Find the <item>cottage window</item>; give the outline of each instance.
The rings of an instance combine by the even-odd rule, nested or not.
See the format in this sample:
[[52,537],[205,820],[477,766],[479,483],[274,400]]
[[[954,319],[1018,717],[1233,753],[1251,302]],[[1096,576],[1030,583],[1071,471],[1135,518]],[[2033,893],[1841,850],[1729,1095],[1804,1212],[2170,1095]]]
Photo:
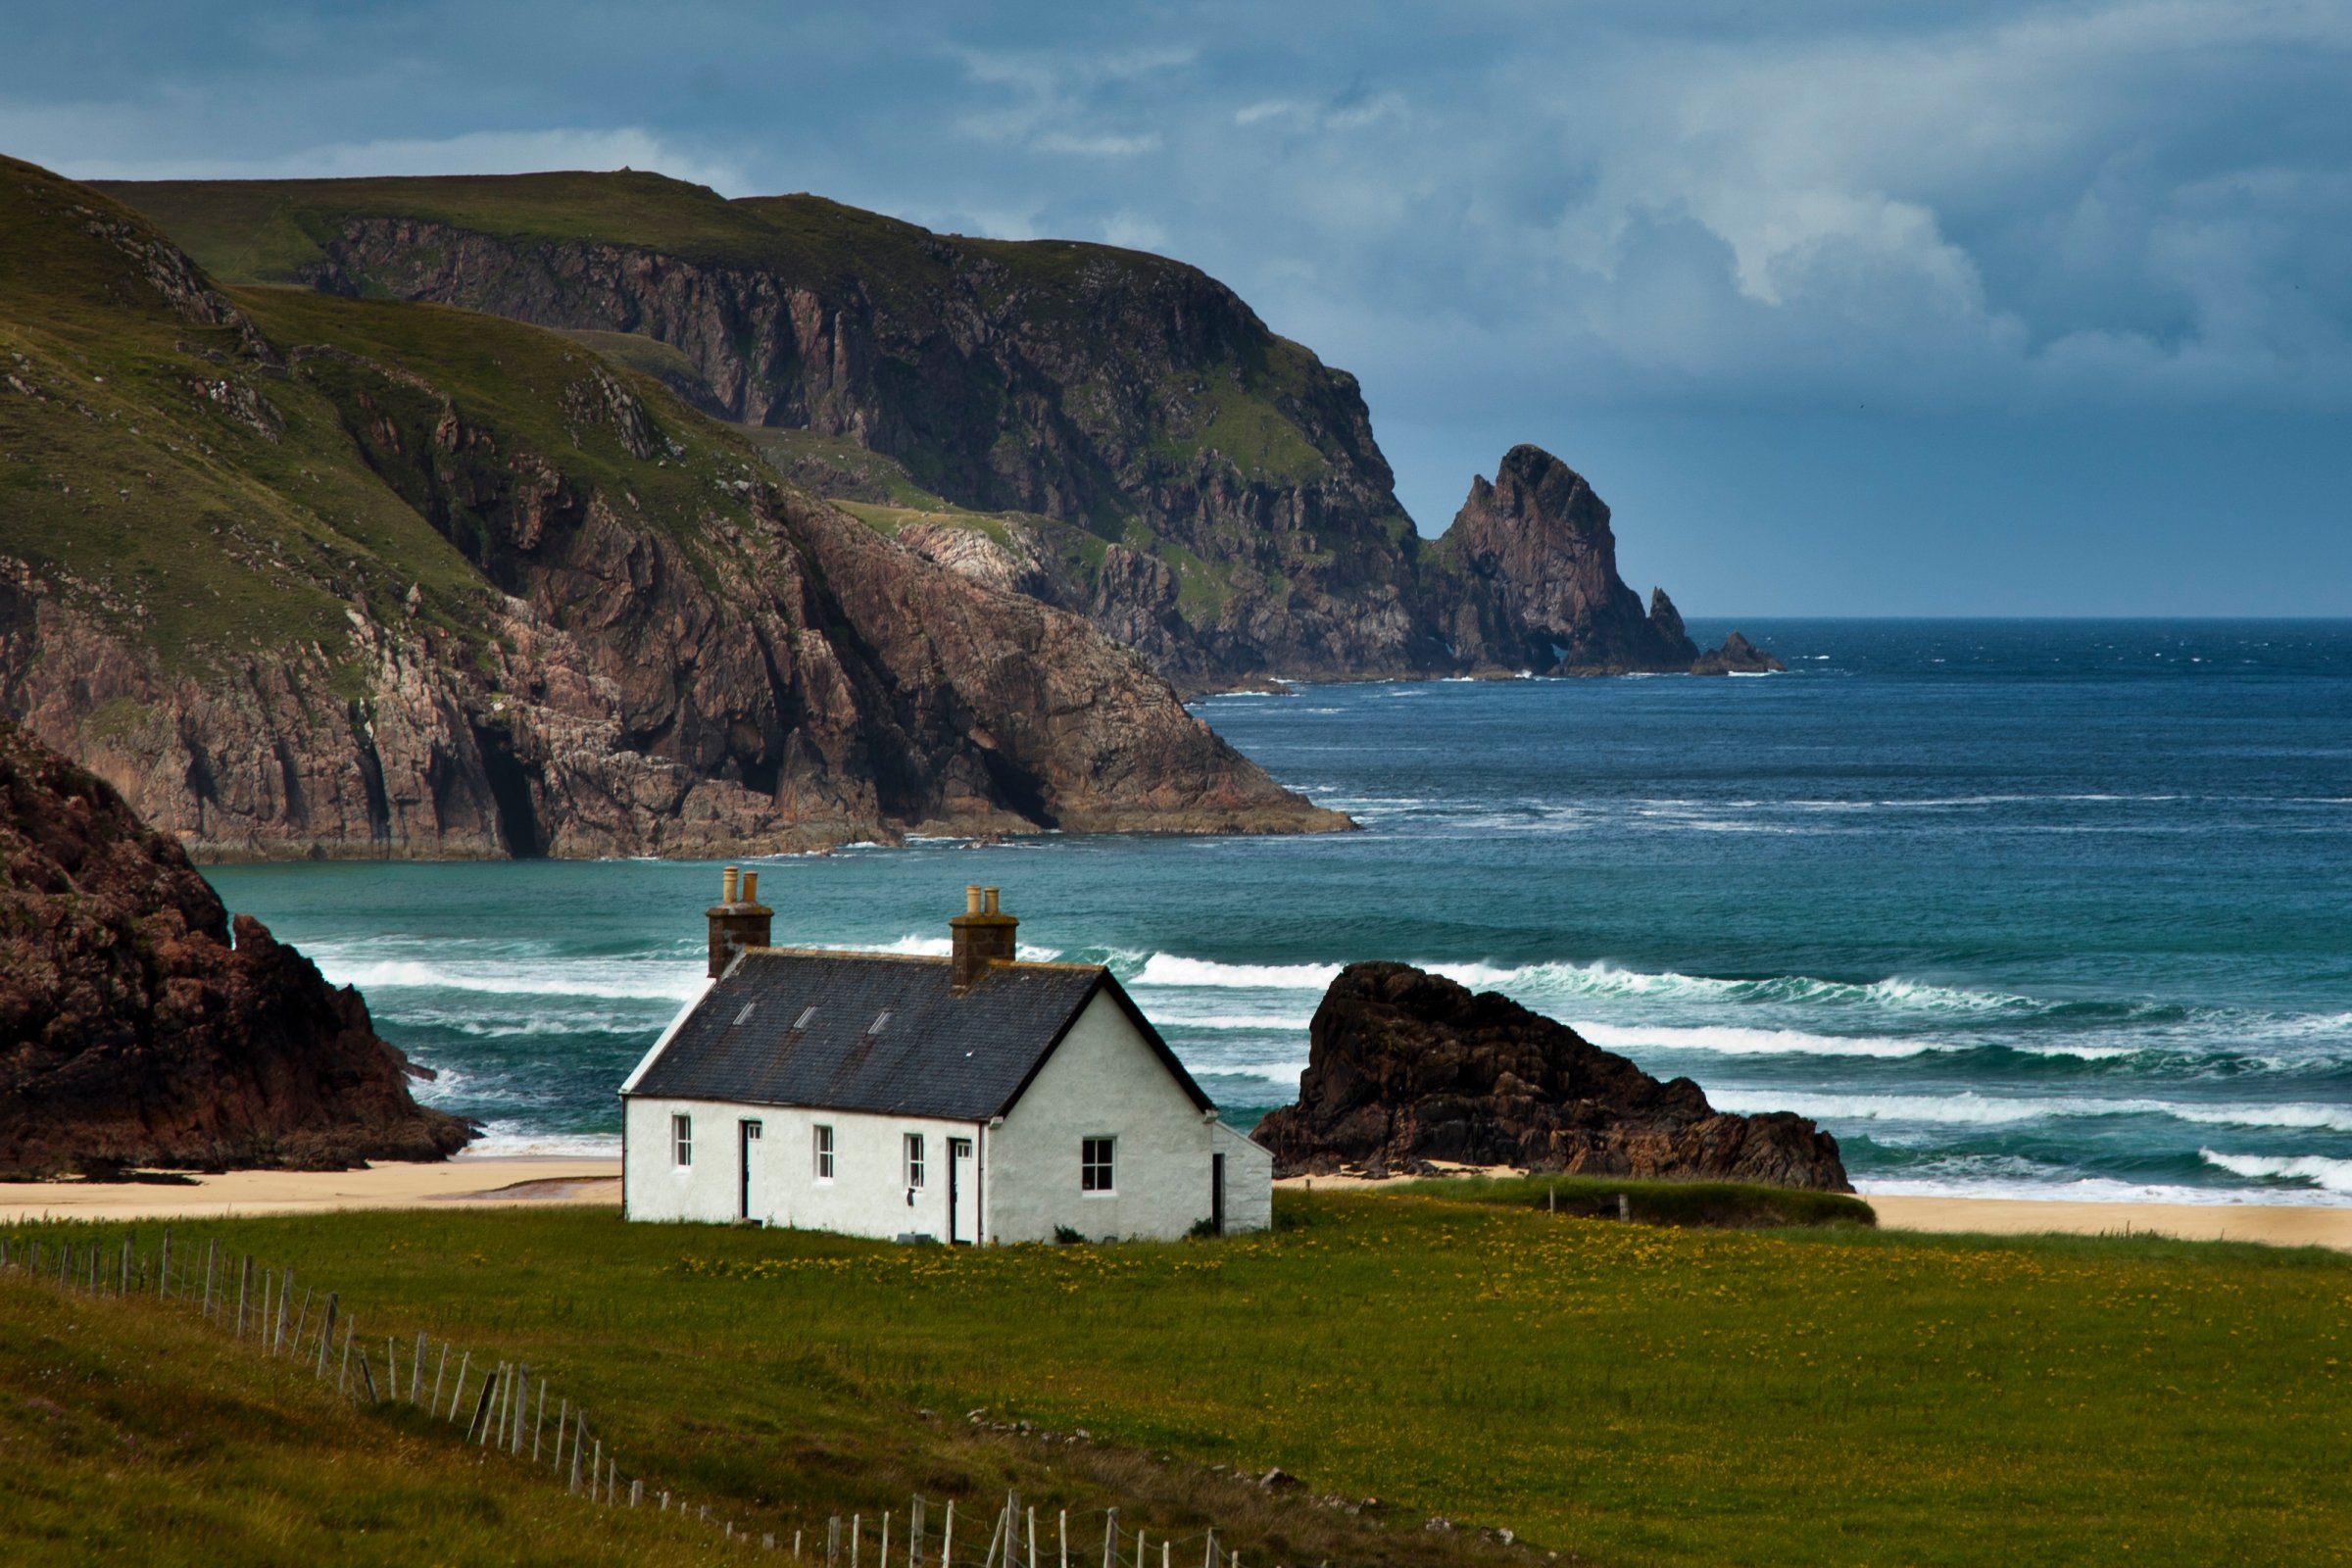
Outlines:
[[925,1186],[926,1164],[924,1134],[910,1133],[904,1136],[905,1185],[910,1189],[919,1189]]
[[672,1116],[672,1133],[675,1164],[682,1167],[692,1165],[692,1124],[691,1115],[680,1113]]
[[1083,1138],[1081,1155],[1081,1187],[1083,1192],[1107,1194],[1114,1191],[1114,1162],[1115,1139],[1110,1137]]
[[813,1128],[814,1173],[816,1181],[831,1181],[835,1174],[835,1129],[832,1125],[820,1124]]

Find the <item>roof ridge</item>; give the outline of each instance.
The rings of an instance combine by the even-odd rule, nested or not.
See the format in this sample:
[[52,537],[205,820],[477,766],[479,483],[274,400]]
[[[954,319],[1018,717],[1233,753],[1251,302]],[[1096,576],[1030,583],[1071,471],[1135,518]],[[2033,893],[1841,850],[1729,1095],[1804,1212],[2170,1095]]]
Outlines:
[[[745,956],[764,956],[862,959],[937,964],[951,964],[953,956],[894,953],[850,949],[831,949],[776,946],[746,946],[740,950]],[[991,962],[1010,968],[1108,972],[1107,964],[1058,960],[996,959]]]

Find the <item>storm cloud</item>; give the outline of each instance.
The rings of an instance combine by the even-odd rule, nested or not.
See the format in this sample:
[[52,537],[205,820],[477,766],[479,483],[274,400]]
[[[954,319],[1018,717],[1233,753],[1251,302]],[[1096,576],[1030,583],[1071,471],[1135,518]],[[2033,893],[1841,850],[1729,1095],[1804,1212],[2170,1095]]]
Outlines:
[[[2077,541],[2187,536],[2149,515],[2158,499],[2232,495],[2258,456],[2269,475],[2247,581],[2206,600],[2167,590],[2179,571],[2082,608],[2352,610],[2331,450],[2352,410],[2352,6],[2128,0],[2081,6],[1697,5],[626,7],[607,4],[392,7],[20,6],[0,71],[0,147],[79,176],[279,175],[650,166],[734,194],[809,189],[948,230],[1095,239],[1183,257],[1234,284],[1276,328],[1360,374],[1408,505],[1427,528],[1443,527],[1470,473],[1519,438],[1553,444],[1618,502],[1650,506],[1659,530],[1628,550],[1725,609],[1830,609],[1805,592],[1871,528],[1937,524],[1933,499],[1968,448],[2073,494]],[[1744,453],[1752,480],[1782,491],[1849,473],[1857,445],[1891,466],[1787,552],[1755,555],[1749,530],[1810,514],[1770,500],[1726,516],[1733,489],[1687,483],[1660,433],[1702,443],[1682,462]],[[2014,588],[1936,599],[1864,572],[1854,587],[1887,610],[2054,608]],[[2260,582],[2318,568],[2332,581],[2265,599]]]

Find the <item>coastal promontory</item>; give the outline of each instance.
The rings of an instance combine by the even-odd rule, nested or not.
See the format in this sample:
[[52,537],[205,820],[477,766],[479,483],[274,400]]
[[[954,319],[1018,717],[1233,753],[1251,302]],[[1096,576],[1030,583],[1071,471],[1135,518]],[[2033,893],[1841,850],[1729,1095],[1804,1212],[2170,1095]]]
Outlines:
[[[1610,512],[1584,477],[1534,445],[1511,448],[1440,540],[1424,539],[1400,503],[1356,378],[1272,329],[1227,285],[1180,260],[1061,239],[1007,241],[940,232],[808,194],[728,199],[701,185],[629,171],[436,178],[117,182],[101,188],[148,217],[225,279],[457,308],[549,327],[737,426],[781,473],[935,564],[1085,617],[1188,692],[1264,680],[1690,671],[1702,659],[1660,590],[1649,613],[1617,573]],[[1770,655],[1722,651],[1704,668],[1769,670]]]
[[366,1004],[354,990],[329,986],[310,961],[248,916],[231,917],[178,846],[146,828],[107,783],[0,720],[0,1175],[33,1176],[155,1166],[340,1168],[368,1159],[436,1160],[458,1151],[472,1135],[466,1122],[415,1102],[407,1057],[373,1032]]
[[1426,1171],[1440,1164],[1507,1165],[1529,1170],[1649,1178],[1719,1180],[1851,1193],[1836,1141],[1808,1119],[1785,1112],[1743,1116],[1716,1111],[1691,1079],[1657,1080],[1627,1058],[1594,1047],[1570,1028],[1493,992],[1475,994],[1453,980],[1396,962],[1362,962],[1347,966],[1329,987],[1310,1025],[1310,1054],[1297,1104],[1268,1115],[1254,1135],[1274,1152],[1278,1174],[1327,1174],[1350,1168],[1379,1176]]
[[748,855],[933,834],[1060,831],[1298,832],[1349,825],[1273,782],[1186,710],[1169,684],[1081,616],[938,565],[777,475],[746,436],[680,402],[661,380],[538,326],[430,305],[221,286],[143,218],[89,187],[3,159],[0,166],[0,706],[41,739],[109,779],[145,820],[203,859]]

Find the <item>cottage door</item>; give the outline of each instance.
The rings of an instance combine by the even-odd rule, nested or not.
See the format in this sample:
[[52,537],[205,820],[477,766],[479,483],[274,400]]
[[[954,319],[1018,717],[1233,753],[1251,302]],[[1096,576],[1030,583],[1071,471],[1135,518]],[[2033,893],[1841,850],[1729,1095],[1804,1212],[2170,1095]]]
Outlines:
[[950,1138],[949,1142],[949,1241],[951,1245],[967,1245],[977,1240],[977,1198],[973,1141],[965,1138]]
[[1222,1152],[1214,1152],[1212,1156],[1211,1219],[1214,1234],[1221,1236],[1225,1234],[1226,1155]]
[[739,1191],[738,1219],[753,1218],[752,1200],[753,1159],[755,1150],[762,1138],[762,1126],[760,1121],[746,1119],[739,1121]]

